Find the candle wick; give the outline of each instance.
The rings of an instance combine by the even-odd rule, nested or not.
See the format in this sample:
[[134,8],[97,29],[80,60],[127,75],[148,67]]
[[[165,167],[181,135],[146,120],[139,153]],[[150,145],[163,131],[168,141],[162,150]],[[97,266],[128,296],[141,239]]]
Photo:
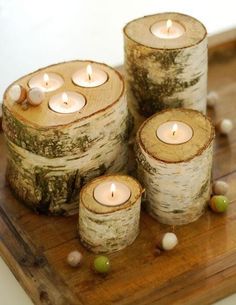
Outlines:
[[91,81],[91,75],[89,73],[88,76],[89,81]]
[[176,131],[173,131],[173,137],[175,135]]
[[113,198],[114,196],[114,192],[112,190],[111,195]]
[[48,82],[46,80],[45,85],[48,86]]

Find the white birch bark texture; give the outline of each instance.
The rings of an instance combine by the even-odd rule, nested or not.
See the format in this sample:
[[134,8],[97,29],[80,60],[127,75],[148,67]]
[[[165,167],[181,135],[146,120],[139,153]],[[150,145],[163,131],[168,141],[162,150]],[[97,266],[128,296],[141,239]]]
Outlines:
[[[42,104],[36,107],[31,106],[27,110],[23,110],[20,105],[11,101],[7,89],[4,95],[3,108],[3,127],[8,148],[8,162],[6,178],[15,195],[22,201],[37,212],[48,214],[73,214],[78,210],[79,192],[82,186],[91,179],[105,173],[118,172],[126,172],[127,156],[127,142],[129,130],[129,120],[127,104],[124,92],[124,83],[119,73],[107,65],[91,62],[94,67],[104,70],[108,75],[107,83],[95,88],[88,88],[76,86],[71,80],[72,74],[79,69],[84,68],[90,62],[84,61],[73,61],[47,67],[24,77],[15,82],[28,89],[28,81],[37,73],[47,73],[52,72],[60,74],[65,79],[65,85],[56,91],[45,93],[45,99]],[[83,94],[86,99],[86,105],[81,111],[70,114],[63,114],[52,111],[48,106],[50,97],[64,91],[75,91]]]
[[[127,89],[128,106],[134,118],[136,130],[144,120],[155,113],[168,108],[178,108],[178,107],[194,109],[206,114],[207,78],[207,33],[205,28],[202,23],[192,17],[177,13],[163,13],[154,15],[148,16],[131,21],[124,27],[125,73]],[[169,19],[182,25],[185,30],[183,35],[174,39],[163,39],[156,36],[151,32],[151,26],[157,22],[167,21]]]
[[[214,128],[210,120],[199,112],[192,110],[180,109],[169,109],[154,115],[142,124],[137,134],[135,151],[136,150],[137,169],[139,179],[146,191],[146,206],[149,213],[161,223],[172,225],[183,225],[197,220],[204,212],[206,206],[211,194],[211,179],[213,151]],[[193,129],[193,136],[188,142],[181,144],[167,144],[161,141],[156,135],[157,128],[163,123],[168,121],[179,121],[187,124]]]
[[[138,181],[131,177],[126,175],[110,175],[106,176],[103,176],[96,178],[92,181],[84,186],[81,191],[80,196],[78,231],[79,236],[82,243],[86,248],[95,253],[111,253],[122,249],[133,243],[139,232],[140,213],[141,205],[142,188]],[[105,181],[108,181],[120,182],[125,184],[131,189],[131,196],[125,203],[118,206],[105,206],[96,201],[93,195],[96,186]]]

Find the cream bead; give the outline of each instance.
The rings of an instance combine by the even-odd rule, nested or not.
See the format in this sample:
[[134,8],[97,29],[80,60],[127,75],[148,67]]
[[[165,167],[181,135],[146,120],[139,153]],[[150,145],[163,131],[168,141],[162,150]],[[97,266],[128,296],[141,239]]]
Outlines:
[[165,233],[162,240],[162,246],[163,250],[164,250],[168,251],[173,249],[178,243],[178,239],[176,235],[177,234],[175,234],[171,232],[167,232],[169,233]]
[[39,105],[43,102],[45,95],[42,89],[38,88],[33,88],[29,90],[27,98],[29,103],[34,106],[38,106]]
[[214,91],[210,91],[207,96],[207,106],[210,107],[214,107],[214,106],[219,99],[219,98],[218,94]]
[[67,257],[67,262],[70,266],[75,267],[76,267],[81,263],[82,259],[82,254],[78,251],[75,250],[75,251],[70,252]]
[[157,242],[157,250],[161,250],[168,251],[173,249],[178,243],[178,239],[175,233],[170,232],[166,232],[168,233],[165,233],[161,236],[159,238]]
[[26,99],[27,93],[25,88],[20,85],[13,85],[9,90],[9,96],[11,100],[17,103],[21,103]]
[[229,119],[223,119],[219,122],[218,126],[217,126],[220,133],[226,135],[230,133],[232,131],[233,127],[233,122]]
[[219,195],[225,195],[228,191],[229,186],[228,185],[227,183],[221,180],[214,182],[213,186],[213,190],[214,194]]

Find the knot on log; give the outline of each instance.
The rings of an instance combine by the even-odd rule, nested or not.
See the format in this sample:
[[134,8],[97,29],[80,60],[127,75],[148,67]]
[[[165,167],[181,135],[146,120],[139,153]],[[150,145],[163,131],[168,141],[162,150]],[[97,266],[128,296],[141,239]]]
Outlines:
[[47,262],[45,258],[46,257],[40,256],[36,256],[34,260],[34,264],[33,262],[34,267],[40,267],[40,268],[45,266]]

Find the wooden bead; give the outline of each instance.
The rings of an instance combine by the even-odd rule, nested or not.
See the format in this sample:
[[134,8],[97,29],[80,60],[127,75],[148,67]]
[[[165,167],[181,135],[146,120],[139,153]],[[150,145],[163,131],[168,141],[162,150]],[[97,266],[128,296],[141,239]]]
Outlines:
[[219,195],[225,195],[228,191],[229,186],[228,185],[226,182],[220,180],[215,182],[214,182],[213,186],[213,190],[214,194]]
[[25,88],[23,86],[19,85],[13,85],[9,90],[9,96],[11,99],[13,101],[17,103],[21,103],[25,100],[27,96],[27,92]]
[[227,197],[222,195],[214,195],[210,200],[209,205],[212,210],[213,211],[217,213],[223,213],[227,210],[229,203],[229,201]]
[[233,122],[229,119],[222,119],[217,126],[217,128],[221,134],[226,135],[230,133],[232,131],[233,127]]
[[214,107],[214,106],[218,100],[219,98],[218,94],[214,91],[210,91],[207,96],[207,106],[210,107]]
[[157,248],[158,248],[165,251],[169,251],[176,247],[176,246],[178,243],[178,239],[175,233],[169,232],[165,233],[164,233],[159,239],[157,243]]
[[27,98],[29,103],[34,106],[36,106],[40,105],[43,101],[45,97],[45,95],[43,91],[41,90],[43,89],[37,88],[33,88],[29,90]]
[[67,257],[67,262],[70,266],[75,267],[76,267],[81,263],[82,259],[82,254],[78,251],[73,251],[69,253]]
[[110,270],[111,265],[110,262],[109,258],[105,256],[99,256],[94,259],[94,269],[97,273],[104,274],[108,273]]

